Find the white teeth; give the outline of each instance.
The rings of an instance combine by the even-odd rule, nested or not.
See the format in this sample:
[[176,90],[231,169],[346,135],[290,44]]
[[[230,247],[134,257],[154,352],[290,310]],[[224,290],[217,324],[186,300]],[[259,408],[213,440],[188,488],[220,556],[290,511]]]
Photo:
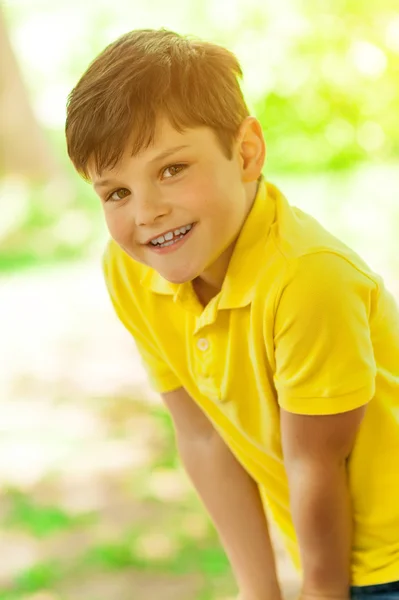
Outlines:
[[184,234],[192,228],[192,224],[183,226],[178,229],[169,232],[156,238],[150,242],[154,246],[159,245],[163,245],[163,246],[171,244],[174,236],[179,236]]

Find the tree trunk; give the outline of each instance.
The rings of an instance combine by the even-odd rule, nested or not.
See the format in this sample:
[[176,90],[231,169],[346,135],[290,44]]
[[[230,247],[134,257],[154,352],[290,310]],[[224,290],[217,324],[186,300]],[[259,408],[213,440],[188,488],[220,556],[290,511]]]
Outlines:
[[8,35],[6,21],[0,8],[0,177],[12,175],[23,176],[30,180],[52,180],[59,177],[62,171],[42,130],[35,116],[23,78]]

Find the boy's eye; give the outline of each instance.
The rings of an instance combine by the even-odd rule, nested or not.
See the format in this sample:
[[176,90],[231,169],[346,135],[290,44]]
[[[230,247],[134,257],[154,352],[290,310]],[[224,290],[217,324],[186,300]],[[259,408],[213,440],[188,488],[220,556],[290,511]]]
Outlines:
[[125,188],[119,188],[113,192],[107,197],[107,201],[112,201],[116,202],[123,199],[124,198],[131,192]]
[[181,164],[173,164],[175,165],[170,165],[163,170],[162,172],[163,178],[167,179],[175,176],[187,167],[187,165]]

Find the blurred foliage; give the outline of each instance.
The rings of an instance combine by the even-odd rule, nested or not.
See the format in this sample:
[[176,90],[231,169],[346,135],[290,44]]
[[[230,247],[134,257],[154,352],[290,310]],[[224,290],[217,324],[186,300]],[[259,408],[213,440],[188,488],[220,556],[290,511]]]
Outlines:
[[[383,213],[393,218],[384,225],[392,240],[397,240],[397,182],[383,169],[372,186],[367,177],[357,203],[347,203],[353,179],[341,172],[362,165],[393,164],[399,153],[399,122],[396,115],[399,102],[399,20],[397,0],[229,0],[193,0],[189,2],[152,0],[143,3],[69,0],[7,0],[2,3],[8,29],[34,111],[48,142],[49,151],[55,154],[64,174],[63,178],[49,176],[48,181],[26,181],[16,173],[5,173],[0,182],[0,270],[99,253],[106,234],[98,201],[88,185],[76,176],[66,156],[63,128],[67,95],[91,60],[109,43],[129,29],[144,27],[166,27],[182,33],[191,33],[227,46],[238,55],[244,70],[243,88],[252,111],[262,121],[268,148],[267,170],[271,178],[276,174],[285,178],[289,192],[300,189],[299,182],[302,175],[313,176],[313,187],[306,183],[306,209],[328,213],[329,224],[343,213],[348,224],[382,230]],[[184,477],[178,464],[169,416],[161,409],[152,411],[147,462],[141,466],[117,471],[121,486],[109,495],[109,505],[77,515],[69,513],[62,503],[62,472],[52,475],[60,504],[35,501],[33,489],[2,489],[0,500],[6,499],[6,510],[0,511],[0,525],[8,546],[2,563],[13,552],[23,555],[20,533],[30,542],[48,550],[39,552],[33,564],[19,568],[12,580],[0,585],[0,600],[37,600],[41,598],[82,598],[78,593],[81,580],[94,581],[109,572],[114,580],[128,571],[156,580],[158,576],[200,575],[199,592],[186,597],[204,600],[227,597],[236,590],[227,560],[213,527],[192,490],[169,498],[156,479],[173,475],[178,490]],[[117,420],[108,412],[102,416],[112,438],[128,437],[127,421],[148,413],[148,406],[133,405],[131,399],[104,398],[106,410],[123,414]],[[373,258],[379,253],[378,236],[367,238]],[[85,593],[84,600],[100,600],[99,593]],[[119,521],[127,504],[129,522]],[[88,398],[77,398],[81,407],[88,404]],[[103,410],[95,397],[95,411]],[[15,548],[9,538],[15,535]]]
[[[225,45],[237,53],[244,70],[244,87],[250,102],[265,128],[269,145],[273,150],[270,160],[276,170],[297,168],[310,171],[351,165],[358,160],[380,159],[386,160],[399,152],[399,125],[396,114],[399,103],[399,16],[397,0],[286,0],[279,3],[255,0],[234,0],[227,5],[220,0],[198,0],[185,4],[173,0],[166,5],[160,0],[150,0],[144,5],[122,2],[112,6],[107,2],[90,2],[82,7],[77,1],[54,3],[37,1],[33,4],[15,1],[7,6],[11,31],[42,121],[57,127],[63,124],[63,100],[96,54],[119,35],[132,28],[166,26],[183,33],[198,35]],[[60,101],[56,110],[50,99],[55,99],[58,91]],[[32,48],[29,42],[34,39],[38,47]],[[49,44],[52,48],[51,57],[48,52]]]
[[10,505],[10,510],[2,524],[5,529],[21,528],[39,538],[44,538],[60,531],[84,525],[90,521],[92,517],[89,515],[71,516],[65,511],[56,506],[43,506],[36,503],[18,489],[8,489],[7,495]]
[[[104,419],[107,439],[119,439],[122,427],[126,428],[133,418],[147,428],[148,455],[142,467],[121,469],[113,476],[114,486],[105,507],[72,515],[55,501],[50,505],[42,502],[51,480],[51,495],[62,501],[64,472],[52,473],[50,479],[37,484],[33,489],[7,488],[0,496],[3,506],[0,516],[0,526],[3,538],[6,534],[11,554],[20,537],[12,543],[12,535],[26,535],[25,541],[36,540],[36,559],[25,567],[15,570],[12,579],[0,581],[0,600],[70,599],[101,600],[109,597],[106,589],[101,593],[97,591],[99,573],[103,578],[108,575],[121,584],[116,597],[123,599],[132,597],[128,577],[143,577],[152,582],[166,577],[175,582],[185,576],[192,575],[196,577],[196,593],[192,593],[192,584],[188,580],[185,594],[180,591],[179,598],[191,598],[195,600],[210,600],[230,598],[236,587],[229,564],[213,525],[188,481],[181,467],[160,467],[164,455],[177,457],[173,430],[170,417],[162,406],[149,407],[146,401],[133,401],[129,398],[114,397],[111,402],[106,398],[86,401],[98,418]],[[154,481],[161,472],[166,477],[162,483],[154,486]],[[124,505],[127,509],[126,517],[120,520],[119,512]]]
[[396,116],[399,103],[399,19],[397,0],[282,0],[277,3],[271,0],[232,0],[227,4],[222,0],[193,0],[188,3],[149,0],[145,3],[120,2],[111,4],[106,0],[93,2],[37,0],[33,3],[14,0],[3,5],[9,31],[37,117],[45,130],[50,147],[57,155],[66,175],[66,183],[61,183],[49,193],[46,185],[33,187],[29,181],[23,189],[8,191],[8,187],[24,185],[7,179],[0,186],[0,193],[6,214],[5,224],[0,228],[0,268],[14,267],[21,263],[73,257],[96,251],[105,234],[98,203],[89,186],[78,179],[66,156],[63,129],[67,95],[91,61],[105,46],[127,30],[143,27],[164,27],[199,36],[227,46],[238,55],[244,70],[243,88],[252,110],[260,120],[264,129],[268,148],[267,169],[270,174],[300,174],[350,169],[362,163],[390,163],[399,157],[399,121]]
[[2,206],[2,220],[0,224],[0,270],[7,271],[23,267],[28,267],[37,263],[44,264],[62,260],[71,260],[90,253],[97,245],[105,226],[100,218],[98,205],[93,195],[89,193],[87,184],[77,178],[63,189],[64,181],[32,182],[13,176],[0,179],[0,199]]

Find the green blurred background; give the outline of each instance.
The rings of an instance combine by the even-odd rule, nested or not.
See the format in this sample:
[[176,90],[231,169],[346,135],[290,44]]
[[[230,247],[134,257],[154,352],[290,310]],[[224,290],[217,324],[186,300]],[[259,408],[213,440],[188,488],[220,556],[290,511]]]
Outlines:
[[[144,27],[165,27],[224,44],[236,53],[244,69],[243,87],[253,113],[261,120],[269,150],[264,174],[286,193],[290,203],[303,208],[362,255],[399,298],[399,12],[397,0],[215,0],[123,2],[67,0],[8,0],[0,3],[0,392],[3,405],[0,423],[0,599],[49,600],[67,599],[170,600],[226,600],[236,593],[228,564],[212,527],[175,457],[170,419],[147,384],[134,344],[112,313],[101,278],[100,257],[107,235],[98,201],[88,185],[80,180],[67,161],[63,134],[66,97],[90,61],[103,47],[127,30]],[[275,536],[280,575],[288,598],[295,590],[295,576]]]

